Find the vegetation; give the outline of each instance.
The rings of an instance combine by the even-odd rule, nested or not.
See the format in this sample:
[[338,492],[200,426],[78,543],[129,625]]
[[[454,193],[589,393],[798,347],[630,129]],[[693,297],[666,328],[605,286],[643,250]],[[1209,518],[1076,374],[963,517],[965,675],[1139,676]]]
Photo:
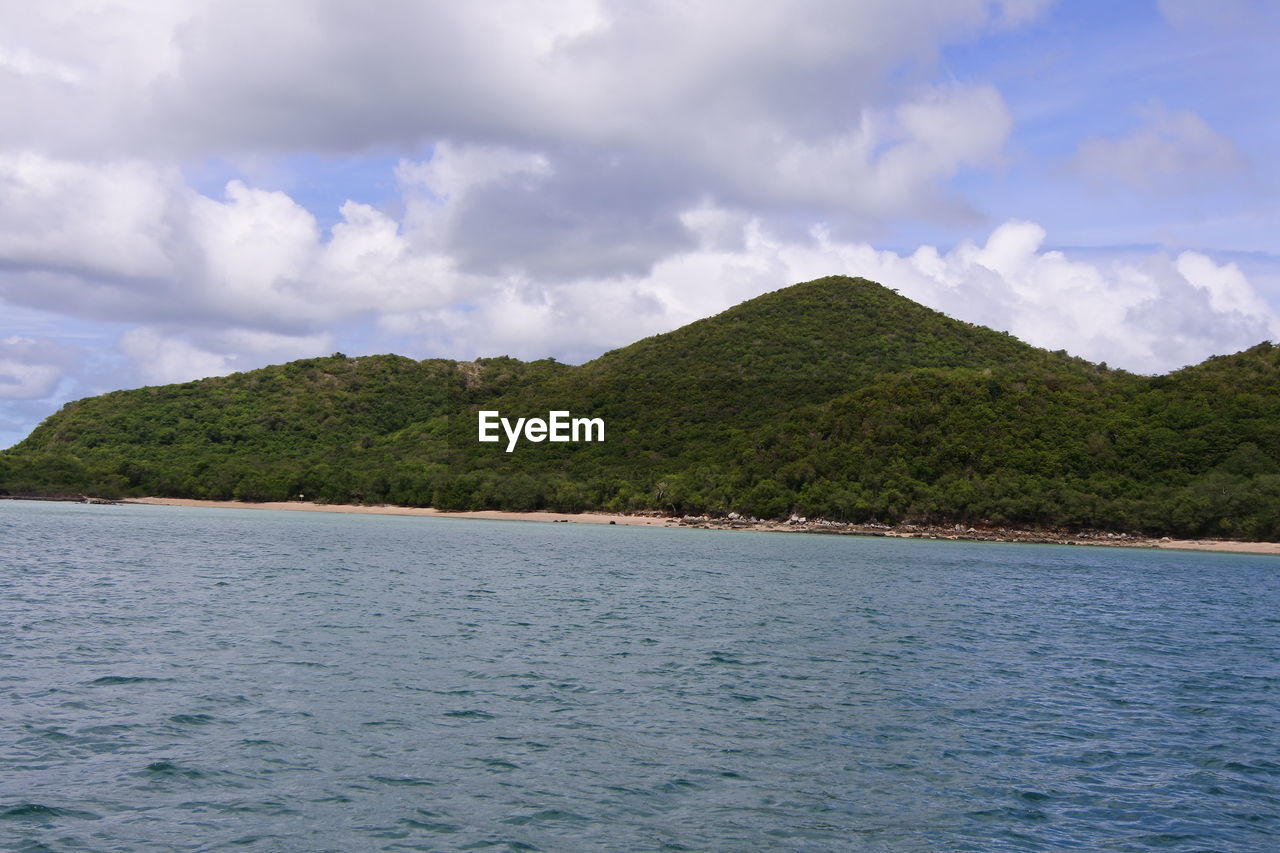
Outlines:
[[[840,520],[984,523],[1125,530],[1155,535],[1280,539],[1280,350],[1268,343],[1161,377],[1142,377],[1032,347],[1004,333],[955,321],[867,280],[831,277],[783,289],[667,334],[646,339],[575,368],[547,360],[416,361],[392,355],[316,358],[198,382],[117,392],[68,404],[0,458],[0,486],[12,493],[83,493],[103,496],[152,495],[222,499],[386,503],[458,509],[638,510],[784,517],[792,513]],[[606,420],[606,442],[590,444],[482,444],[476,441],[477,410],[543,417],[553,408]]]

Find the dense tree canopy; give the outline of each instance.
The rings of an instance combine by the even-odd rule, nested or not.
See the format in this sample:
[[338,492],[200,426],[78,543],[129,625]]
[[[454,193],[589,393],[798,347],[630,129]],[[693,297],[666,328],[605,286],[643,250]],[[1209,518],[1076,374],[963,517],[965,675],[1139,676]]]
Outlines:
[[[393,355],[315,358],[197,382],[116,392],[69,404],[0,458],[0,486],[12,493],[78,493],[256,500],[288,499],[437,506],[446,509],[652,509],[781,517],[794,512],[836,520],[992,523],[1130,530],[1153,534],[1280,539],[1280,350],[1267,343],[1161,377],[1137,376],[1035,348],[1000,332],[955,321],[869,281],[834,276],[780,290],[667,334],[646,339],[578,367],[506,358],[416,361]],[[552,409],[606,420],[604,443],[520,444],[514,452],[476,441],[477,411],[543,417]]]

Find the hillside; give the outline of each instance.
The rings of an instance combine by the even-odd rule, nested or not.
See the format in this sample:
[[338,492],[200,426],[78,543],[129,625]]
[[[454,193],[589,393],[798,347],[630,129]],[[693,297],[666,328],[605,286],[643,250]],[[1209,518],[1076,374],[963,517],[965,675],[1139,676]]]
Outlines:
[[1033,348],[1005,334],[957,321],[902,297],[887,288],[865,280],[833,277],[797,285],[753,299],[718,315],[608,353],[564,378],[621,417],[657,412],[670,427],[756,426],[800,405],[820,403],[867,386],[883,375],[924,368],[990,368],[1018,365],[1054,372],[1085,374],[1091,366],[1087,362]]
[[[332,502],[381,502],[449,508],[661,510],[784,516],[792,512],[854,521],[907,519],[1120,529],[1172,535],[1280,539],[1280,351],[1268,343],[1162,377],[1138,377],[1030,346],[1006,334],[956,321],[865,280],[833,277],[784,288],[685,327],[611,352],[579,367],[501,358],[462,362],[382,356],[316,358],[198,382],[117,392],[68,404],[16,447],[0,455],[0,487],[14,493],[82,492],[257,500],[299,496]],[[483,408],[532,417],[557,408],[606,420],[605,443],[523,445],[514,452],[476,441],[476,412]]]

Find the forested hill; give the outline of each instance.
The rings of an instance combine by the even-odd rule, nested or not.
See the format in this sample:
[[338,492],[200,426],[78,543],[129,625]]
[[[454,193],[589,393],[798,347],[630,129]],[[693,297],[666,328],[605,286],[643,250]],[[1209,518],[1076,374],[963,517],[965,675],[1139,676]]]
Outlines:
[[[1268,343],[1161,377],[1136,376],[1027,345],[1005,334],[951,319],[867,280],[832,277],[784,288],[673,332],[640,341],[580,366],[505,358],[417,361],[393,355],[315,358],[197,382],[116,392],[69,404],[0,458],[0,487],[14,494],[71,493],[277,500],[288,498],[433,506],[444,508],[663,510],[782,517],[794,512],[840,520],[963,522],[1097,528],[1172,535],[1280,539],[1280,351]],[[553,409],[606,421],[604,443],[485,444],[476,441],[480,409],[514,417],[544,417]]]

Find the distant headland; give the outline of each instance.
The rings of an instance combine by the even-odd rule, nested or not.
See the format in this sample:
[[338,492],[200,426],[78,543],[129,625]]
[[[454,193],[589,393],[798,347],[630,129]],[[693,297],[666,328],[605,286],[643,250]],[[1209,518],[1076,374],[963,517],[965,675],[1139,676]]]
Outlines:
[[[1025,344],[1005,333],[951,319],[865,279],[831,277],[783,288],[666,334],[650,337],[579,366],[507,358],[415,360],[393,355],[312,358],[223,377],[105,394],[68,404],[0,458],[0,489],[14,495],[68,493],[103,498],[155,496],[203,500],[433,507],[442,511],[657,513],[727,524],[732,514],[778,525],[801,516],[834,525],[953,530],[1096,531],[1148,539],[1280,540],[1280,350],[1268,342],[1162,376],[1140,376]],[[509,441],[477,442],[479,413],[587,413],[609,428],[609,441],[537,442],[507,453]]]

